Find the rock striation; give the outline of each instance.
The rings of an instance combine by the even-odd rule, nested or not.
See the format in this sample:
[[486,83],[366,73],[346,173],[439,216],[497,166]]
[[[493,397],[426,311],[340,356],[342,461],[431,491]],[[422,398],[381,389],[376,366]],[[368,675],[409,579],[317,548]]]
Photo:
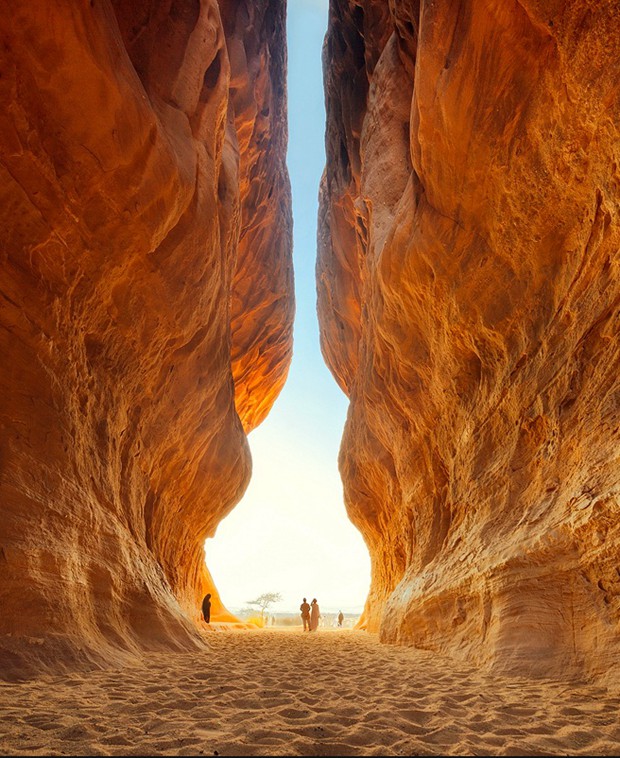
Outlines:
[[139,0],[52,0],[24,3],[10,1],[0,21],[0,210],[3,233],[0,245],[0,504],[0,677],[26,676],[36,670],[108,662],[142,650],[177,649],[201,645],[199,601],[206,590],[213,592],[213,619],[228,617],[204,563],[204,541],[244,493],[252,467],[245,434],[263,420],[286,378],[292,350],[293,291],[290,192],[286,169],[285,8],[284,0]]
[[317,280],[322,349],[328,365],[351,402],[339,460],[349,515],[365,537],[372,559],[372,583],[363,623],[383,640],[448,653],[477,664],[532,674],[617,674],[620,649],[620,511],[618,502],[620,433],[620,229],[620,4],[615,1],[555,0],[428,2],[332,0],[324,53],[327,162],[320,193]]

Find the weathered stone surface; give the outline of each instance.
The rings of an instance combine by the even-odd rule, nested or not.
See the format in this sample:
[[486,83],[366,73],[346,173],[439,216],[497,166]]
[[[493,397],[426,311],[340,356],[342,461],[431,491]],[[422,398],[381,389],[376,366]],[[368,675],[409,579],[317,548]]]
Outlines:
[[372,556],[372,583],[364,623],[387,640],[447,652],[475,662],[529,673],[616,672],[620,647],[620,542],[618,495],[620,407],[619,365],[620,37],[618,1],[510,2],[494,0],[421,3],[333,0],[324,54],[327,112],[327,166],[321,190],[317,275],[323,352],[335,376],[352,400],[339,458],[349,514],[364,535]]
[[264,418],[285,378],[290,358],[293,305],[290,200],[286,169],[284,1],[153,0],[149,2],[43,0],[31,3],[9,2],[0,20],[0,209],[3,233],[0,245],[0,346],[4,358],[0,374],[0,597],[0,676],[25,675],[37,667],[90,663],[146,648],[157,649],[200,644],[200,600],[205,590],[214,593],[213,618],[227,618],[204,562],[204,540],[244,493],[252,467],[245,433]]

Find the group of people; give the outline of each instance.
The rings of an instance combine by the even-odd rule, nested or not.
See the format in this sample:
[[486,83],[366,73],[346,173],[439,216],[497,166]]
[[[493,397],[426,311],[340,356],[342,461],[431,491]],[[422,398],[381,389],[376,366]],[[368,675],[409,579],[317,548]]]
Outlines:
[[309,605],[305,597],[304,597],[300,606],[301,616],[303,624],[303,632],[308,631],[309,632],[317,630],[321,616],[319,606],[316,598],[313,599]]
[[[313,632],[317,630],[321,616],[319,606],[316,598],[313,599],[309,605],[305,597],[304,597],[300,606],[300,610],[303,626],[303,631]],[[338,627],[342,627],[344,619],[344,614],[340,610],[337,619]]]
[[[321,616],[319,607],[316,597],[309,604],[304,596],[300,609],[303,626],[303,631],[316,631],[318,627]],[[210,624],[211,606],[211,593],[207,593],[202,602],[202,615],[205,622]],[[338,615],[338,627],[341,627],[344,619],[344,615],[341,610]]]

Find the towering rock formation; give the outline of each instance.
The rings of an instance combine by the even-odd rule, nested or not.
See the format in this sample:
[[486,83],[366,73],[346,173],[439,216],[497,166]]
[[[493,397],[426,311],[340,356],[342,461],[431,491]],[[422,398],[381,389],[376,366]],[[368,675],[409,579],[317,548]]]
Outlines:
[[3,232],[0,247],[0,584],[0,676],[26,675],[37,667],[92,663],[135,651],[200,645],[199,610],[203,592],[214,592],[214,616],[225,614],[204,563],[204,540],[243,494],[252,468],[245,433],[264,418],[285,380],[291,353],[293,307],[290,194],[285,164],[286,130],[284,0],[37,0],[27,3],[10,0],[0,20],[0,210]]
[[327,113],[327,166],[321,190],[317,276],[323,352],[334,376],[352,400],[339,458],[349,514],[364,535],[372,556],[372,585],[364,616],[368,629],[380,629],[381,639],[447,652],[477,663],[534,673],[614,671],[620,651],[620,532],[618,503],[620,422],[620,230],[620,4],[615,0],[505,0],[417,1],[332,0],[324,54]]

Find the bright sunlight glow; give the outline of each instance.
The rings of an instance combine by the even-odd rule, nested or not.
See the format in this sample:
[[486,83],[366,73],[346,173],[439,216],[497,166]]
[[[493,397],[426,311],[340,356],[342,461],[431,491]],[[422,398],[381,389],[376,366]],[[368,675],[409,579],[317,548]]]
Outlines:
[[293,360],[286,385],[264,423],[248,436],[253,459],[253,477],[243,499],[218,527],[216,535],[205,546],[207,563],[224,604],[233,612],[246,608],[249,601],[266,592],[280,592],[283,600],[272,607],[272,611],[297,611],[302,597],[317,598],[323,612],[361,612],[369,588],[371,563],[363,540],[346,515],[336,461],[348,404],[320,355],[315,283],[316,233],[319,183],[325,160],[324,145],[325,116],[321,61],[321,52],[327,21],[327,0],[290,0],[288,6],[288,87],[289,133],[288,162],[293,199],[296,312]]

